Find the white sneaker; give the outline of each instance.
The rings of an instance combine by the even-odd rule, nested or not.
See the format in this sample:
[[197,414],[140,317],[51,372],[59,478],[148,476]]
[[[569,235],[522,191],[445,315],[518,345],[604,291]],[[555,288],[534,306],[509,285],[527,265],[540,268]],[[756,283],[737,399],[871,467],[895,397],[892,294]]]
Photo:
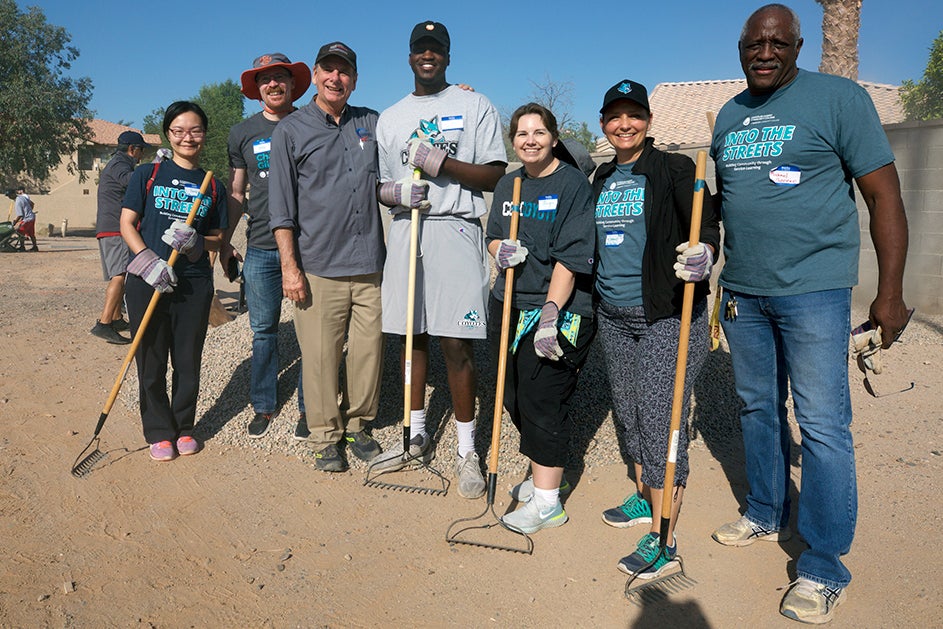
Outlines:
[[844,588],[834,589],[801,577],[791,585],[781,604],[781,614],[791,619],[810,624],[823,624],[828,622],[832,619],[835,608],[845,600],[846,594]]
[[461,496],[468,499],[476,499],[483,495],[485,490],[485,482],[482,475],[479,458],[476,452],[472,451],[464,457],[459,456],[456,458],[455,473],[458,479],[458,491]]
[[422,433],[410,439],[409,454],[405,456],[402,441],[399,441],[397,446],[380,454],[371,461],[371,466],[374,471],[397,471],[411,464],[427,464],[432,458],[431,440],[428,435]]
[[502,517],[502,521],[510,528],[529,534],[545,528],[559,527],[567,521],[568,517],[559,500],[549,507],[537,505],[538,500],[530,500],[517,510]]
[[[530,500],[534,492],[534,485],[532,476],[528,478],[513,487],[509,492],[510,496],[515,500],[519,502],[526,502]],[[560,482],[559,489],[560,496],[566,496],[572,491],[572,487],[564,475]]]

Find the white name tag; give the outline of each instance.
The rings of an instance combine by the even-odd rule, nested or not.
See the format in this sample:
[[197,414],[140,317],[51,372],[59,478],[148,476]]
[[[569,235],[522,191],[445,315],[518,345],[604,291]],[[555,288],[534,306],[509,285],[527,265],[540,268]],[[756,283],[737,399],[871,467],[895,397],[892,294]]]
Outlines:
[[624,232],[618,231],[606,231],[605,246],[608,247],[616,247],[620,245],[624,242]]
[[538,211],[552,211],[557,209],[558,205],[558,199],[557,195],[547,195],[538,198]]
[[192,184],[184,184],[184,188],[185,192],[189,197],[194,198],[199,194],[199,187]]
[[271,139],[263,139],[255,142],[253,146],[253,150],[254,154],[257,154],[271,151]]
[[800,183],[801,175],[801,171],[798,167],[789,165],[783,165],[769,171],[769,179],[775,184],[781,186],[794,186]]
[[459,131],[463,130],[463,116],[458,115],[456,116],[445,116],[440,118],[439,123],[439,127],[440,131]]

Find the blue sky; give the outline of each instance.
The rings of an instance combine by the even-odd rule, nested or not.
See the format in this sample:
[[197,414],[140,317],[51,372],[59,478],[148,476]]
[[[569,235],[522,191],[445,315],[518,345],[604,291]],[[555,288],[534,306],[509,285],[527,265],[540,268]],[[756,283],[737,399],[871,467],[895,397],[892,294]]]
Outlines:
[[[463,2],[323,2],[316,0],[263,3],[229,0],[142,2],[44,0],[38,3],[51,23],[67,28],[80,54],[70,74],[91,77],[95,87],[91,106],[97,117],[112,121],[125,120],[139,127],[146,114],[173,101],[195,97],[201,85],[238,78],[258,54],[279,51],[310,65],[320,44],[341,39],[358,53],[359,81],[350,103],[383,110],[411,90],[414,82],[406,61],[411,26],[428,18],[444,22],[452,36],[452,60],[447,75],[448,81],[470,83],[504,112],[528,101],[535,81],[553,80],[574,85],[571,115],[598,133],[598,107],[606,88],[627,77],[653,88],[659,82],[741,78],[736,43],[745,18],[765,2],[742,0],[715,2],[668,0],[652,2],[589,2],[550,0],[541,3],[482,0]],[[922,77],[931,44],[943,26],[942,0],[864,0],[859,43],[859,79],[890,84]],[[800,16],[805,43],[799,58],[800,67],[816,70],[820,61],[822,8],[812,0],[795,0],[789,4]],[[246,114],[258,112],[258,103],[246,101]],[[314,93],[312,86],[300,102],[307,102]],[[36,2],[17,0],[21,9]],[[262,7],[283,7],[281,14]]]

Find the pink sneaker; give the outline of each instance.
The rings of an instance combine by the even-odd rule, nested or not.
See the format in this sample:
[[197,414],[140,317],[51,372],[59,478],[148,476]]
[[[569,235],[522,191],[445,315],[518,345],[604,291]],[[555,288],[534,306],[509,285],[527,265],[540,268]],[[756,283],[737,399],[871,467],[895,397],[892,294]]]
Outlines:
[[199,442],[194,438],[190,436],[182,436],[177,440],[176,445],[177,452],[182,456],[193,455],[200,451],[201,447]]
[[149,449],[151,458],[156,461],[169,461],[175,459],[175,454],[173,444],[169,441],[164,441],[150,444]]

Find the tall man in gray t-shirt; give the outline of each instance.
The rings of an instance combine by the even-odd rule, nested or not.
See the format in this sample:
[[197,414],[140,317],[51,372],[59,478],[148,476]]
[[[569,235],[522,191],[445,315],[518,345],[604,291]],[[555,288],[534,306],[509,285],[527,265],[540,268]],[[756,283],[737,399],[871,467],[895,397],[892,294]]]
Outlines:
[[[381,182],[401,181],[418,168],[428,182],[429,209],[422,216],[416,292],[414,342],[411,377],[410,454],[415,457],[431,456],[431,442],[425,431],[425,388],[430,334],[439,337],[446,365],[458,436],[458,450],[455,470],[459,480],[459,493],[466,498],[479,498],[485,487],[474,445],[474,418],[477,375],[471,340],[486,338],[486,304],[490,262],[485,247],[480,218],[487,209],[481,192],[492,190],[506,169],[506,154],[503,143],[499,115],[486,97],[448,84],[445,73],[450,61],[450,38],[446,27],[430,20],[416,25],[410,37],[409,63],[414,75],[414,91],[382,113],[377,126]],[[405,335],[406,301],[409,258],[410,214],[398,206],[389,232],[387,257],[383,279],[383,332]],[[393,450],[383,467],[403,465],[401,445],[399,452]]]

